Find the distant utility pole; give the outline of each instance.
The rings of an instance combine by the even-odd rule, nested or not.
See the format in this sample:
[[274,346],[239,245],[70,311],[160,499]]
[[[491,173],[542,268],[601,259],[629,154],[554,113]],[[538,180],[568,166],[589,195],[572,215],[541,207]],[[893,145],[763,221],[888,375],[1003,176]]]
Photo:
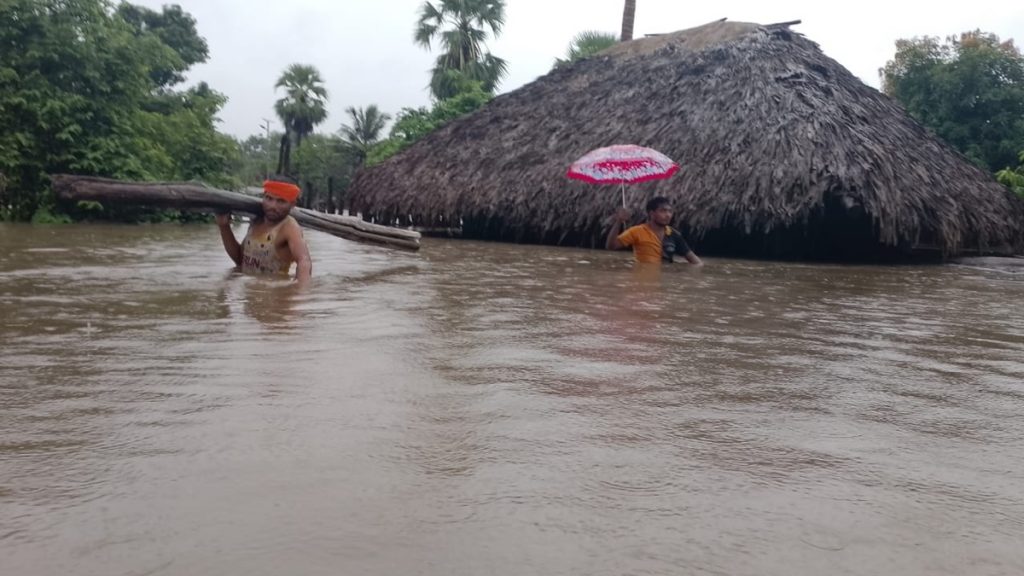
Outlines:
[[269,119],[263,118],[263,122],[260,126],[265,129],[266,133],[265,167],[265,179],[270,179],[270,160],[272,147],[271,136],[271,122]]

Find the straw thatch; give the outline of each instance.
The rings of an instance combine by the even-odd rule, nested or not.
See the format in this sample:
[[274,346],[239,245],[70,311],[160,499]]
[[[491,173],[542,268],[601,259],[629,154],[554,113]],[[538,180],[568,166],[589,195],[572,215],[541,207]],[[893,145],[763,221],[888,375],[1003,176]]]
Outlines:
[[928,248],[950,255],[974,249],[1004,251],[1021,245],[1023,207],[1006,189],[911,119],[898,104],[862,82],[808,40],[784,26],[717,22],[694,29],[623,43],[595,57],[552,72],[530,84],[496,99],[483,109],[446,126],[386,162],[358,174],[350,194],[355,208],[382,220],[397,219],[423,227],[461,226],[465,237],[587,246],[602,244],[607,219],[619,199],[617,187],[588,185],[565,179],[566,166],[591,149],[617,143],[634,143],[658,149],[680,162],[684,170],[670,180],[627,187],[627,202],[638,211],[648,197],[664,194],[675,202],[678,223],[701,251],[791,256],[857,257]]

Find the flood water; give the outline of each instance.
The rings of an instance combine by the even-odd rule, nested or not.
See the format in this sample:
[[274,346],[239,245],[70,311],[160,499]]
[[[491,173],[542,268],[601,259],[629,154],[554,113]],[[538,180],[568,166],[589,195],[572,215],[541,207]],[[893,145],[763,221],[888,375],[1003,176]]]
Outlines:
[[1024,575],[1024,275],[981,267],[870,267],[709,259],[706,268],[632,269],[628,254],[427,239],[420,254],[394,252],[309,232],[315,279],[308,289],[232,273],[214,226],[2,226],[0,240],[0,574],[6,576],[95,575],[647,575]]

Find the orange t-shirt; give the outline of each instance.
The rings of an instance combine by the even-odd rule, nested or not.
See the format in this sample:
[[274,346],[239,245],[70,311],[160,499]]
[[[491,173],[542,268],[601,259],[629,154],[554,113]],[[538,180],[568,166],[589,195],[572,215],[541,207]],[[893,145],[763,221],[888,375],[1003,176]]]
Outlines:
[[[622,245],[632,247],[636,261],[643,263],[661,263],[663,250],[662,241],[654,231],[644,223],[628,229],[618,236],[618,240]],[[671,234],[671,229],[666,227],[666,235]]]

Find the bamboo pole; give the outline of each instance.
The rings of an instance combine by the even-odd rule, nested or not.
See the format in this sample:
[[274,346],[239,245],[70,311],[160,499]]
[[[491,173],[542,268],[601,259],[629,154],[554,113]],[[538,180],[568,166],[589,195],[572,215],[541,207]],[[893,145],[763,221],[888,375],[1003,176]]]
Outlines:
[[[236,212],[257,216],[262,213],[261,199],[234,192],[221,190],[194,183],[159,183],[127,182],[103,178],[55,174],[52,178],[53,188],[59,198],[71,201],[93,201],[212,212]],[[332,215],[296,207],[292,209],[291,215],[303,226],[350,240],[410,250],[419,250],[421,236],[418,232],[366,222],[357,217]]]

